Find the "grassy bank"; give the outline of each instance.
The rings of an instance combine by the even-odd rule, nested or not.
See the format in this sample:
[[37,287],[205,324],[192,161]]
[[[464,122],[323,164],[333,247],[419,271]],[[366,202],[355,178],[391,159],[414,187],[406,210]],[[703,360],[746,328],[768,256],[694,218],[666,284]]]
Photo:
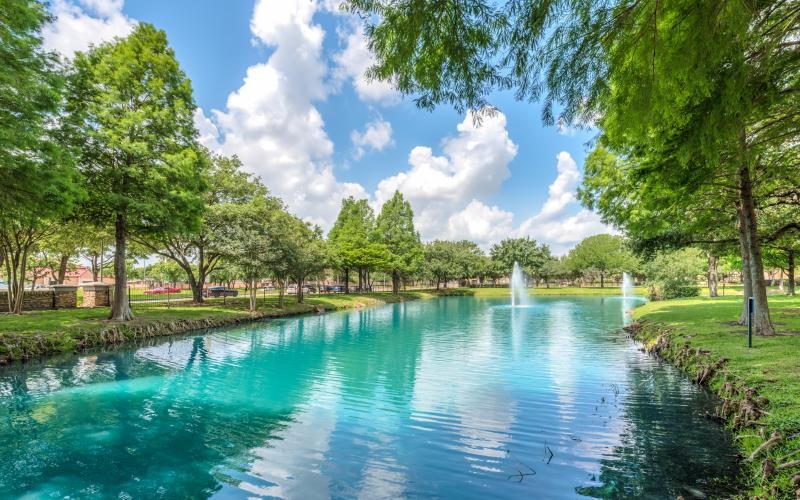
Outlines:
[[632,329],[632,334],[654,353],[678,365],[698,382],[707,386],[723,399],[715,417],[724,420],[733,431],[744,458],[742,472],[750,494],[762,498],[795,498],[800,487],[800,299],[774,295],[770,300],[771,311],[778,335],[771,337],[754,337],[754,349],[747,349],[746,327],[735,324],[742,306],[741,297],[697,298],[648,303],[633,312],[638,326]]
[[[183,302],[174,303],[168,308],[164,305],[140,305],[133,307],[137,319],[127,322],[111,322],[107,320],[108,308],[32,311],[17,316],[4,314],[0,316],[0,362],[72,351],[145,337],[182,333],[195,329],[219,326],[266,318],[272,318],[311,313],[316,306],[325,310],[336,310],[366,307],[409,300],[433,298],[443,294],[432,291],[415,291],[397,294],[385,293],[320,295],[307,297],[304,304],[297,303],[294,296],[286,298],[284,307],[278,308],[278,297],[270,296],[258,299],[258,310],[254,313],[247,311],[249,301],[243,297],[232,299],[211,299],[202,304]],[[465,293],[461,290],[451,293]]]
[[[542,286],[528,288],[529,293],[534,296],[550,296],[559,295],[582,296],[617,296],[621,295],[620,288],[611,286],[602,288],[598,287],[546,287]],[[485,297],[489,298],[498,297],[510,297],[510,289],[506,287],[503,288],[471,288],[470,290],[478,297]],[[647,291],[645,287],[636,287],[635,294],[645,296]]]

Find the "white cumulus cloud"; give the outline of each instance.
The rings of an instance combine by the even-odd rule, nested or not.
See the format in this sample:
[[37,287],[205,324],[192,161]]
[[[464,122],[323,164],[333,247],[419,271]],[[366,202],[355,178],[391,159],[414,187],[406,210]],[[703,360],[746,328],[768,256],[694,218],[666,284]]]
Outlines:
[[576,191],[582,179],[576,163],[569,153],[563,151],[558,154],[556,166],[557,174],[556,179],[548,186],[548,197],[541,209],[536,215],[525,220],[521,223],[518,233],[522,235],[528,235],[538,240],[549,244],[554,253],[561,254],[586,237],[596,234],[614,232],[613,228],[603,223],[597,213],[583,208],[574,214],[574,208],[579,205],[576,196]]
[[225,110],[213,110],[211,120],[203,113],[196,114],[195,120],[205,145],[217,151],[239,155],[247,169],[259,175],[270,189],[284,200],[292,211],[313,222],[329,228],[335,218],[341,199],[346,196],[368,197],[360,184],[340,182],[336,179],[331,161],[334,145],[326,133],[324,120],[314,104],[327,96],[327,89],[324,80],[329,69],[321,53],[325,30],[314,21],[314,14],[322,7],[317,1],[301,0],[258,0],[251,22],[251,29],[256,41],[274,49],[267,61],[249,67],[241,87],[229,95]]
[[478,243],[485,248],[507,237],[514,236],[515,232],[513,225],[513,213],[501,209],[495,206],[488,206],[474,198],[464,209],[450,216],[447,223],[447,238],[455,240],[467,239]]
[[344,44],[344,49],[333,56],[336,66],[334,74],[334,84],[338,86],[343,82],[348,80],[352,82],[353,87],[360,100],[365,102],[386,105],[397,104],[400,100],[401,96],[388,81],[371,80],[366,77],[366,72],[374,63],[374,56],[369,50],[367,40],[360,22],[352,22],[349,30],[339,34]]
[[[442,140],[442,155],[435,155],[431,147],[417,146],[411,150],[408,160],[410,168],[380,181],[374,198],[379,206],[388,199],[398,190],[409,200],[415,212],[415,224],[425,240],[450,237],[450,218],[473,201],[494,195],[500,191],[502,184],[510,175],[508,165],[517,154],[517,147],[508,136],[505,116],[501,113],[483,118],[480,124],[476,124],[470,112],[457,127],[458,135]],[[452,225],[461,224],[457,218]]]
[[368,150],[375,151],[381,151],[385,148],[393,144],[392,134],[393,132],[391,124],[383,119],[377,119],[366,124],[366,128],[363,133],[356,130],[351,131],[351,139],[355,149],[354,154],[355,158],[360,160]]
[[51,12],[55,19],[43,28],[43,44],[46,49],[59,52],[66,57],[70,57],[77,51],[85,51],[91,46],[110,40],[117,36],[125,36],[131,32],[137,22],[122,13],[123,0],[55,0],[51,5]]
[[[529,236],[549,245],[554,254],[561,255],[585,237],[599,233],[616,232],[613,228],[602,223],[597,213],[579,207],[576,192],[582,178],[576,163],[569,153],[561,152],[556,158],[556,177],[548,188],[548,197],[537,214],[522,221],[517,226],[514,222],[514,213],[493,205],[488,205],[476,198],[489,196],[500,192],[500,184],[487,183],[484,190],[471,189],[470,193],[475,196],[465,205],[449,193],[447,188],[440,188],[447,183],[430,182],[422,173],[417,173],[418,183],[405,182],[405,186],[427,186],[426,197],[430,199],[443,198],[447,203],[430,203],[420,202],[420,195],[401,189],[409,198],[417,216],[423,238],[469,239],[476,242],[485,249],[505,238]],[[502,173],[503,169],[486,169],[484,176],[490,172]],[[446,162],[442,161],[440,166],[446,166]]]

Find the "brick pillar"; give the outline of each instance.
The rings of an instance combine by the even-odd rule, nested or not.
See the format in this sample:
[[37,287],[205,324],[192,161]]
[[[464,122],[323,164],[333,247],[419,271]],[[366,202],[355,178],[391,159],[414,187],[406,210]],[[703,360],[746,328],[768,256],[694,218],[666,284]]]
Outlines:
[[110,291],[111,285],[100,283],[94,283],[90,284],[82,285],[83,291],[83,300],[82,307],[89,307],[89,308],[110,306]]
[[70,308],[77,308],[77,286],[69,285],[53,285],[52,288],[54,296],[53,301],[53,306],[55,309]]

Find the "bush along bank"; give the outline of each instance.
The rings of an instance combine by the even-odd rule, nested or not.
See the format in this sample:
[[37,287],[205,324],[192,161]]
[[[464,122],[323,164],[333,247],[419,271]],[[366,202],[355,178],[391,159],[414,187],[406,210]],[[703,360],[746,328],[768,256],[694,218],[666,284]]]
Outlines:
[[696,383],[707,388],[721,399],[714,414],[706,416],[730,427],[741,455],[741,482],[747,490],[747,497],[754,500],[779,498],[800,499],[800,423],[792,416],[773,414],[769,400],[729,371],[729,360],[706,349],[692,346],[690,341],[679,339],[672,328],[644,319],[626,326],[625,330],[633,339],[642,343],[648,353],[669,362],[683,370]]

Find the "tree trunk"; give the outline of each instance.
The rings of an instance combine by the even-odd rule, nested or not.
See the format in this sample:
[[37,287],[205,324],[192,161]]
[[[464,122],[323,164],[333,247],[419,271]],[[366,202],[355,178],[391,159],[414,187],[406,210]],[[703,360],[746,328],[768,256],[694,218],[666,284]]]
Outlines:
[[133,319],[133,315],[128,300],[127,288],[126,261],[126,225],[124,213],[118,213],[116,218],[115,227],[115,242],[114,265],[115,280],[113,300],[109,319],[116,321],[127,321]]
[[742,272],[743,296],[743,307],[738,322],[739,326],[747,324],[748,318],[748,297],[752,296],[751,276],[749,271],[750,267],[749,260],[750,259],[742,218],[741,207],[737,205],[738,223],[738,234],[740,246],[740,252],[742,260]]
[[344,281],[345,293],[348,294],[350,293],[349,284],[349,268],[347,268],[346,270],[345,268]]
[[297,282],[297,300],[298,304],[300,304],[304,303],[304,296],[303,291],[304,279],[298,279]]
[[392,293],[397,295],[400,291],[400,276],[398,271],[393,269],[392,274]]
[[752,293],[755,300],[755,311],[753,315],[753,328],[759,335],[774,335],[774,328],[770,319],[761,251],[757,231],[757,224],[749,166],[747,161],[743,161],[739,171],[739,192],[743,226],[749,257]]
[[23,307],[25,275],[25,269],[27,266],[27,261],[28,245],[11,244],[12,241],[20,241],[16,238],[4,240],[6,272],[8,283],[7,295],[8,309],[9,313],[14,314],[21,314]]
[[708,281],[709,297],[718,297],[718,276],[717,272],[718,260],[718,256],[712,252],[708,252],[708,276],[707,274]]
[[192,287],[193,302],[197,303],[201,303],[204,301],[203,290],[208,272],[206,265],[204,250],[203,246],[199,246],[198,253],[197,280],[193,279],[191,268],[187,274],[190,279],[190,283]]
[[788,268],[787,271],[788,277],[787,275],[788,283],[787,293],[790,297],[795,295],[795,251],[790,249],[787,253]]
[[257,309],[257,297],[256,280],[252,279],[248,280],[249,302],[249,308],[250,312],[255,312]]
[[203,303],[202,288],[198,282],[195,278],[192,272],[187,272],[187,279],[189,283],[192,293],[192,299],[194,303]]
[[604,273],[602,272],[600,272],[600,288],[604,288]]
[[57,278],[57,284],[64,284],[65,278],[65,274],[66,274],[69,261],[69,254],[62,254],[60,258],[59,267]]
[[440,288],[440,281],[442,281],[438,278],[437,277],[436,284],[436,290],[439,290]]
[[93,282],[98,282],[99,264],[99,256],[96,254],[92,254],[90,260],[93,278]]

